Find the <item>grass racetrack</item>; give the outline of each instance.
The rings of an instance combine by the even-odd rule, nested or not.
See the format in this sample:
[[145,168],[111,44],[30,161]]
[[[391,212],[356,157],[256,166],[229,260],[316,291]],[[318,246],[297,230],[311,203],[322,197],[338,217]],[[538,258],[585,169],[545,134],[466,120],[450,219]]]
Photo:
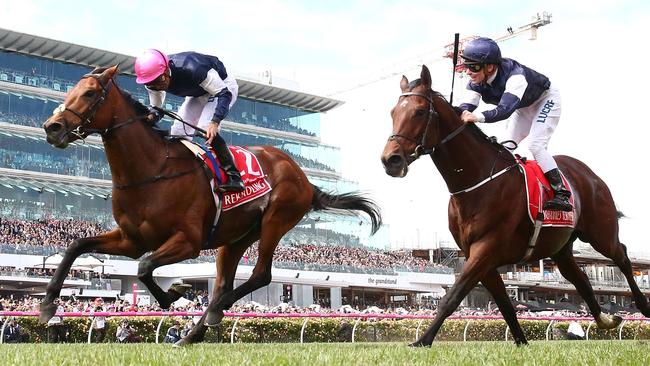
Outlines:
[[529,346],[519,348],[508,342],[436,342],[432,348],[409,348],[403,343],[349,343],[271,344],[201,344],[181,349],[174,349],[167,344],[3,344],[0,348],[3,352],[2,365],[103,365],[238,365],[371,365],[586,365],[650,365],[650,341],[602,341],[534,341]]

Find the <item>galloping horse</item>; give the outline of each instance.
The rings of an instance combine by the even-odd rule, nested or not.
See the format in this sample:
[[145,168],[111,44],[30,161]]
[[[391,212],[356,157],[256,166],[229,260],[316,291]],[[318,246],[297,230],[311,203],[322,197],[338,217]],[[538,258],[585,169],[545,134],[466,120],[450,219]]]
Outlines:
[[[188,336],[180,341],[180,345],[203,340],[207,326],[216,325],[233,303],[247,294],[270,283],[273,253],[281,238],[311,210],[332,210],[363,211],[370,217],[373,235],[382,224],[379,208],[370,200],[356,193],[328,194],[311,184],[299,166],[281,150],[268,146],[247,147],[257,157],[272,189],[266,195],[222,213],[215,234],[208,240],[216,212],[211,187],[199,161],[181,142],[162,139],[144,120],[148,109],[120,90],[115,81],[117,66],[97,69],[83,77],[67,95],[64,102],[44,124],[48,143],[62,149],[71,142],[94,133],[101,134],[113,179],[112,208],[118,228],[99,236],[74,240],[67,249],[64,257],[49,284],[40,308],[40,322],[46,322],[56,311],[54,301],[59,295],[62,283],[76,257],[89,252],[128,256],[135,259],[150,251],[139,263],[138,277],[149,289],[162,308],[166,309],[185,292],[184,286],[173,286],[165,292],[154,281],[152,273],[158,267],[197,257],[202,249],[219,248],[216,260],[217,274],[211,301],[201,320]],[[259,239],[259,258],[249,279],[233,290],[233,282],[238,263],[246,249]]]
[[582,162],[567,156],[556,156],[558,165],[575,191],[576,227],[542,227],[532,254],[526,254],[533,227],[527,213],[526,187],[519,169],[510,169],[500,176],[494,173],[516,166],[517,162],[512,154],[502,145],[489,138],[474,124],[463,124],[454,108],[438,93],[432,90],[429,70],[423,65],[419,79],[410,82],[403,76],[400,85],[402,93],[396,106],[392,109],[393,131],[386,144],[381,159],[387,174],[394,177],[404,177],[408,171],[408,166],[420,156],[428,154],[441,174],[451,195],[448,207],[449,228],[457,244],[467,256],[463,271],[440,303],[437,314],[427,331],[412,346],[430,346],[445,318],[452,314],[463,299],[480,281],[493,296],[514,337],[517,345],[527,344],[526,338],[516,318],[516,314],[497,269],[499,266],[518,263],[524,259],[532,260],[550,257],[555,261],[562,275],[574,285],[587,304],[599,327],[609,329],[617,327],[623,319],[602,313],[587,277],[578,267],[572,253],[573,242],[577,238],[592,245],[594,249],[615,262],[625,276],[632,291],[636,305],[646,317],[650,317],[650,306],[634,280],[631,265],[625,247],[618,239],[618,220],[622,215],[616,208],[610,192],[605,183]]

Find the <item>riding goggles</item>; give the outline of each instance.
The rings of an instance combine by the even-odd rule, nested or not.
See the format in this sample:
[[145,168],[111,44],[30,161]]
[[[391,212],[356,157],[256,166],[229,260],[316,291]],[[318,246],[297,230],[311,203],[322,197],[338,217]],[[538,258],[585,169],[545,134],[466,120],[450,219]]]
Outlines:
[[484,65],[479,63],[465,63],[464,66],[469,70],[476,73],[477,72],[478,72],[482,69]]

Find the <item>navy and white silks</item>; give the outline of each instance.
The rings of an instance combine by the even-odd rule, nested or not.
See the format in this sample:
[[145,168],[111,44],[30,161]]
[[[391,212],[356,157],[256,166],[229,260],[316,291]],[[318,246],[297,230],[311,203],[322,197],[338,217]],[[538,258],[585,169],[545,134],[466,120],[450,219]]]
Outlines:
[[[193,52],[184,52],[169,55],[169,67],[171,74],[171,80],[167,92],[185,98],[178,112],[179,116],[188,123],[205,129],[211,120],[221,121],[226,117],[230,109],[234,104],[238,95],[238,86],[235,78],[228,74],[222,62],[216,57]],[[170,132],[173,135],[190,136],[194,135],[194,129],[175,120]],[[166,95],[166,91],[156,91],[148,89],[150,104],[162,108]]]
[[561,113],[561,97],[557,88],[553,87],[547,77],[511,59],[503,58],[496,72],[487,81],[480,84],[468,83],[465,94],[459,108],[473,112],[478,106],[481,99],[486,103],[496,105],[494,109],[474,113],[479,122],[490,123],[508,119],[507,128],[507,139],[512,140],[519,144],[525,137],[529,137],[529,149],[545,173],[558,167],[556,162],[547,150],[548,143],[559,121]]

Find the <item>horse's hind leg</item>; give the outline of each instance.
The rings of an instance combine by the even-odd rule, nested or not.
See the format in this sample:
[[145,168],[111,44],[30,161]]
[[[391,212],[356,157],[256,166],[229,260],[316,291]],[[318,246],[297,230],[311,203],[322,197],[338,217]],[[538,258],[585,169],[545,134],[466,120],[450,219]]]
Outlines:
[[602,235],[605,233],[600,233],[600,235],[596,235],[592,238],[580,238],[585,241],[589,241],[593,248],[606,257],[610,258],[616,265],[624,275],[631,289],[636,306],[645,317],[650,317],[650,307],[646,298],[639,288],[634,278],[631,262],[627,254],[627,249],[625,245],[619,242],[618,235]]
[[517,345],[527,345],[528,343],[524,333],[517,319],[515,310],[508,295],[502,278],[496,270],[491,270],[484,277],[481,282],[492,295],[501,313],[509,327],[513,335]]
[[175,301],[183,296],[184,289],[173,286],[167,291],[163,291],[153,278],[153,271],[157,268],[162,266],[179,262],[183,260],[198,256],[198,248],[188,241],[185,232],[179,231],[173,235],[160,247],[152,253],[140,261],[138,268],[138,279],[145,284],[159,304],[162,309],[167,309]]
[[[242,256],[246,249],[260,236],[256,230],[251,236],[250,233],[247,237],[235,243],[225,246],[219,248],[216,262],[217,274],[210,304],[216,303],[224,293],[232,290],[237,267]],[[206,310],[201,318],[186,337],[176,342],[175,346],[184,346],[188,344],[203,341],[207,328],[205,324],[205,320],[210,310]],[[217,315],[219,319],[223,316],[223,310]]]
[[599,328],[604,329],[612,329],[618,326],[623,321],[621,317],[604,314],[594,295],[592,287],[587,276],[578,266],[573,255],[573,245],[576,235],[573,235],[568,242],[558,253],[551,257],[556,263],[563,277],[572,283],[576,288],[578,292],[585,301],[594,317]]
[[[266,212],[262,220],[261,233],[259,245],[259,254],[257,262],[249,279],[233,290],[224,293],[218,301],[213,301],[209,306],[206,319],[205,324],[209,326],[215,326],[221,319],[223,309],[228,309],[238,300],[244,296],[258,289],[267,285],[271,282],[271,271],[273,254],[282,236],[298,223],[302,215],[296,215],[297,210],[293,207],[289,207],[282,205],[277,205],[275,209]],[[281,215],[286,212],[290,217]]]
[[79,255],[90,252],[107,254],[122,255],[136,258],[143,254],[143,250],[139,248],[131,241],[123,238],[121,231],[118,228],[111,231],[95,237],[83,238],[76,239],[69,245],[61,262],[58,266],[46,289],[46,294],[40,306],[40,310],[39,321],[44,323],[48,321],[55,313],[57,306],[54,301],[59,295],[64,281],[69,272],[72,265],[75,260]]

